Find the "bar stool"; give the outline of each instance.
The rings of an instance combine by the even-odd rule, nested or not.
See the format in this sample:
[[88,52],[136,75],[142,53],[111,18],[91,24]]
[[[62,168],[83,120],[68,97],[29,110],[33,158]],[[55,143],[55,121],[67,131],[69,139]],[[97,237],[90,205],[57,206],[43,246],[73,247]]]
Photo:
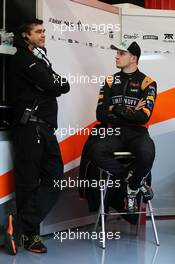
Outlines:
[[[105,215],[115,215],[134,214],[141,214],[146,213],[141,211],[131,213],[129,212],[124,212],[112,213],[114,212],[105,213],[104,202],[107,190],[108,185],[108,181],[109,181],[111,177],[113,177],[111,173],[99,167],[100,176],[100,180],[102,180],[102,176],[105,172],[106,176],[106,184],[104,189],[102,188],[100,188],[100,205],[98,213],[96,222],[94,227],[94,231],[96,231],[99,223],[100,218],[101,218],[102,238],[102,247],[104,250],[106,246],[106,242],[105,223]],[[148,210],[150,214],[152,225],[153,230],[156,244],[158,246],[160,245],[158,236],[157,229],[155,223],[154,215],[152,205],[150,199],[148,202]],[[117,159],[130,159],[130,163],[131,162],[133,161],[135,157],[134,156],[131,152],[114,152],[114,158]]]

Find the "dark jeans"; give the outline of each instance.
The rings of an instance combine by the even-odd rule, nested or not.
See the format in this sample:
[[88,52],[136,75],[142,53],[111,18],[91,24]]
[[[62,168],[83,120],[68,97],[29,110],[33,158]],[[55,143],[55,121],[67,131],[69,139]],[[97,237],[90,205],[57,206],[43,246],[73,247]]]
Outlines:
[[132,152],[136,157],[132,165],[133,176],[129,178],[129,184],[130,188],[135,190],[140,187],[148,175],[152,167],[155,156],[155,148],[153,140],[150,137],[148,132],[146,128],[142,127],[121,127],[120,134],[119,136],[112,135],[107,136],[104,138],[100,138],[96,141],[91,150],[91,158],[95,165],[104,169],[107,170],[114,175],[119,178],[126,176],[122,165],[119,161],[114,159],[113,153],[119,151],[119,152],[123,151]]
[[[39,225],[49,212],[55,203],[60,192],[58,187],[54,188],[54,180],[57,181],[63,179],[63,164],[60,151],[59,146],[53,131],[44,124],[38,124],[30,121],[28,124],[23,126],[21,125],[13,128],[12,135],[14,154],[14,169],[16,185],[16,195],[17,217],[18,220],[21,225],[22,232],[28,235],[32,235],[39,234]],[[40,143],[37,142],[40,136]]]

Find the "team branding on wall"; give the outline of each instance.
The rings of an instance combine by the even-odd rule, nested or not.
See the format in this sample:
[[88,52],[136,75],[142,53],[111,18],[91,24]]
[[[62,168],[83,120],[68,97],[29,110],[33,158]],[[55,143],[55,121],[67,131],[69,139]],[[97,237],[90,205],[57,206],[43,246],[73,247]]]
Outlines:
[[59,37],[56,39],[54,35],[51,35],[50,38],[51,41],[57,41],[55,40],[61,41],[65,41],[70,44],[75,44],[84,46],[94,48],[107,49],[111,49],[110,44],[109,46],[105,46],[95,43],[89,42],[85,42],[74,39],[68,38],[69,39]]
[[[127,31],[123,30],[126,32],[122,35],[122,38],[123,40],[136,41],[142,46],[142,54],[149,55],[175,55],[175,33],[171,33],[147,34],[144,33],[140,30],[138,30],[138,32],[129,33],[129,30],[127,26]],[[155,49],[155,42],[156,44],[157,42],[156,46],[160,47],[158,48],[160,49]],[[162,45],[162,43],[168,44],[166,45]]]
[[133,34],[125,34],[123,35],[123,39],[127,39],[136,40],[138,37],[139,39],[139,34],[135,33]]
[[158,36],[157,35],[153,35],[149,34],[151,35],[147,34],[149,35],[143,35],[143,40],[158,40]]
[[175,43],[174,34],[172,33],[164,33],[164,37],[163,42],[168,43]]
[[[120,31],[120,24],[114,24],[108,23],[110,24],[106,25],[103,23],[98,25],[94,23],[89,24],[79,19],[76,21],[67,20],[59,18],[55,18],[51,17],[48,19],[48,23],[51,23],[53,26],[53,30],[52,35],[50,35],[49,39],[53,41],[64,41],[70,44],[74,44],[86,46],[87,47],[105,49],[110,49],[110,42],[107,47],[107,45],[103,45],[104,40],[101,44],[94,41],[84,41],[84,37],[82,37],[81,33],[87,33],[102,35],[106,37],[111,40],[113,40],[116,33],[116,32]],[[70,34],[69,35],[70,37],[67,37],[65,33],[67,30]],[[74,36],[77,35],[78,39],[72,38],[73,35]],[[77,32],[81,34],[73,34]],[[90,38],[94,40],[94,36]]]
[[62,19],[54,18],[50,17],[48,22],[56,25],[60,25],[57,27],[58,26],[55,26],[55,30],[59,30],[59,27],[64,25],[66,30],[66,27],[69,28],[70,32],[75,31],[73,30],[77,30],[80,32],[84,32],[84,31],[96,33],[106,35],[108,35],[110,39],[114,37],[114,31],[120,31],[120,24],[108,24],[108,25],[105,29],[105,25],[103,24],[100,25],[98,29],[98,27],[97,24],[94,24],[90,25],[86,23],[83,23],[83,21],[79,20],[75,22],[63,20]]

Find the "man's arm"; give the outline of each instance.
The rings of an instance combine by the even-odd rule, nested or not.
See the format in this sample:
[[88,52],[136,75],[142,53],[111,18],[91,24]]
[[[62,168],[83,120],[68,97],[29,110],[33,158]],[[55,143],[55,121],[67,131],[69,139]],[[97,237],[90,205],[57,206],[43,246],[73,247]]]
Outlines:
[[40,59],[35,59],[32,55],[31,57],[30,53],[25,56],[20,58],[21,61],[19,62],[21,67],[21,73],[22,77],[26,79],[32,83],[36,89],[40,90],[41,92],[45,92],[49,95],[58,97],[59,96],[64,93],[65,93],[69,92],[70,88],[69,84],[66,80],[66,79],[54,73],[50,67],[50,69],[46,67],[43,63],[38,60]]
[[130,123],[140,124],[144,124],[148,122],[151,116],[154,106],[155,101],[157,94],[156,89],[157,91],[157,86],[156,82],[154,82],[149,85],[145,89],[143,100],[144,101],[146,101],[142,104],[144,105],[138,106],[138,104],[134,110],[129,109],[125,106],[118,106],[118,105],[113,107],[111,112],[118,117],[122,118],[124,120],[129,122]]
[[99,94],[99,98],[98,100],[96,112],[96,116],[98,121],[104,124],[119,124],[117,123],[122,122],[122,118],[119,117],[112,113],[109,108],[110,108],[111,100],[111,88],[113,81],[113,76],[109,76],[111,77],[111,79],[107,78],[109,79],[105,80],[105,84],[101,87]]

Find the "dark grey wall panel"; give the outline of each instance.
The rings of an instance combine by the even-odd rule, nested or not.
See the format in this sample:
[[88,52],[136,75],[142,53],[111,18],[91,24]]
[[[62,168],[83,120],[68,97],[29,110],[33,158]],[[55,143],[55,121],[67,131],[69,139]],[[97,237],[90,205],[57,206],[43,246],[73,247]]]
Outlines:
[[124,0],[101,0],[101,2],[103,2],[111,4],[115,4],[128,3],[138,5],[142,7],[144,7],[144,2],[146,1],[142,0],[126,0],[128,1]]
[[13,31],[14,30],[21,24],[27,20],[31,18],[35,18],[36,14],[36,0],[6,0],[6,20],[7,28],[9,31]]
[[[13,32],[23,23],[27,20],[32,19],[36,17],[36,0],[10,0],[6,0],[6,30],[10,32],[13,31]],[[9,73],[10,57],[9,55],[6,59],[6,96],[7,102],[11,101],[11,98],[14,96],[12,92],[13,90],[12,84],[10,82]],[[0,55],[0,102],[2,99],[2,58]],[[2,14],[2,5],[3,1],[1,0],[0,3],[0,29],[2,26],[3,17]]]

